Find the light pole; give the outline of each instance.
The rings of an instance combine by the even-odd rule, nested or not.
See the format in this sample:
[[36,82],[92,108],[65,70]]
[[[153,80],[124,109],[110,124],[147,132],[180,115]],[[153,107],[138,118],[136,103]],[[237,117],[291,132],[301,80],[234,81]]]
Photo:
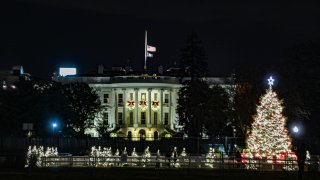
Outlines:
[[53,123],[52,126],[52,132],[54,138],[54,131],[57,126],[57,123]]
[[293,133],[294,138],[294,142],[295,146],[294,144],[294,149],[297,150],[297,145],[298,147],[300,143],[303,130],[302,131],[302,126],[298,124],[296,124],[292,126],[291,129]]
[[299,128],[296,126],[294,126],[293,129],[292,129],[294,133],[298,134],[299,132]]

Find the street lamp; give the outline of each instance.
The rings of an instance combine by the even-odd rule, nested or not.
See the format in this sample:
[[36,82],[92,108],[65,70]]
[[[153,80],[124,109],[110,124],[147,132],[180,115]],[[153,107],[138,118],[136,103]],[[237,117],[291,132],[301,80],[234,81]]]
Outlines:
[[299,128],[296,126],[293,127],[293,132],[297,134],[298,132],[299,134]]
[[292,134],[294,137],[293,142],[295,151],[296,149],[297,151],[297,148],[302,141],[303,139],[302,140],[303,130],[303,126],[300,125],[302,124],[295,124],[297,125],[293,125],[291,128],[293,129],[291,129],[293,134]]
[[54,137],[54,130],[57,126],[57,123],[52,123],[52,131]]

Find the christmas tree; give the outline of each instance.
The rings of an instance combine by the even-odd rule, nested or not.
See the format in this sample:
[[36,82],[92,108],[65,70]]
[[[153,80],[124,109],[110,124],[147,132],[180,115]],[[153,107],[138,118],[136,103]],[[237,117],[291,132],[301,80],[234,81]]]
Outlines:
[[277,94],[272,89],[272,87],[274,80],[271,76],[268,80],[270,88],[266,92],[261,98],[258,106],[257,107],[257,114],[254,118],[251,131],[249,132],[248,137],[247,144],[248,150],[256,156],[268,157],[277,156],[277,157],[281,154],[291,152],[291,139],[285,126],[286,124],[286,118],[282,114],[283,108],[282,101],[278,99]]
[[151,154],[149,150],[149,146],[147,146],[147,147],[144,151],[144,152],[142,156],[143,167],[146,167],[148,163],[149,161],[150,163],[150,160]]
[[208,167],[213,168],[213,164],[215,161],[215,152],[214,148],[210,147],[209,150],[209,151],[206,155],[205,165]]
[[137,153],[134,147],[133,150],[131,154],[131,162],[135,162],[130,164],[134,165],[132,166],[138,165],[135,163],[139,162],[138,154]]

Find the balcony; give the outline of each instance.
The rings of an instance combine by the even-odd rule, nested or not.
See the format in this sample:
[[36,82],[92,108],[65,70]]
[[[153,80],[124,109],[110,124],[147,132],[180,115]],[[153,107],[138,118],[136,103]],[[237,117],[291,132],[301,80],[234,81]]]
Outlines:
[[[119,128],[133,128],[134,126],[134,124],[117,124],[116,127]],[[149,128],[170,128],[170,125],[156,124],[158,125],[152,124],[153,125]],[[138,128],[144,128],[148,127],[148,124],[138,124]]]

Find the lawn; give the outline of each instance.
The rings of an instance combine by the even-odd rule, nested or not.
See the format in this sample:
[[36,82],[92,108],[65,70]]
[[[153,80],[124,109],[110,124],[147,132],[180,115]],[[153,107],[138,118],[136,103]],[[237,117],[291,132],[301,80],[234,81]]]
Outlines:
[[[224,170],[202,169],[165,169],[143,168],[43,168],[39,169],[35,169],[30,173],[25,169],[15,170],[17,169],[0,169],[0,180],[15,180],[19,179],[34,180],[64,180],[62,179],[72,180],[93,179],[91,180],[110,179],[124,179],[147,180],[159,179],[174,180],[203,180],[207,179],[214,180],[269,180],[292,180],[297,179],[297,172],[262,172],[256,171],[234,170]],[[306,173],[304,179],[315,180],[320,178],[320,173]]]

